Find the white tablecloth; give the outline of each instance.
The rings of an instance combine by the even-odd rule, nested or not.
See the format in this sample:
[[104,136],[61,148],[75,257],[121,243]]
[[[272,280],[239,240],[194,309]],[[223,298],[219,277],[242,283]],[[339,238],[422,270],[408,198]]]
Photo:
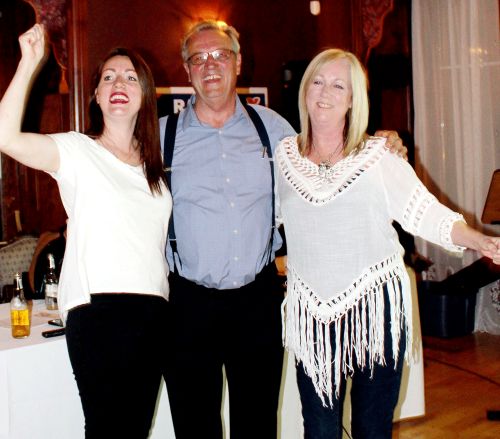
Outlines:
[[[0,304],[0,439],[84,439],[84,420],[77,388],[72,372],[64,336],[46,339],[41,336],[42,331],[56,328],[45,323],[50,319],[58,316],[53,312],[46,311],[43,303],[36,302],[33,307],[32,316],[33,323],[30,336],[25,339],[13,339],[11,335],[8,304]],[[300,406],[295,379],[293,363],[290,361],[286,363],[286,381],[283,387],[280,435],[282,439],[298,439],[302,437]],[[175,439],[166,389],[163,382],[150,439]],[[226,392],[224,408],[225,428],[227,434],[228,401]]]
[[[56,313],[46,311],[43,302],[35,302],[33,306],[31,335],[25,339],[13,339],[11,335],[8,304],[0,304],[0,439],[84,439],[84,420],[77,388],[70,364],[64,336],[46,339],[41,336],[41,332],[56,328],[45,323],[51,318],[57,317]],[[303,437],[300,401],[297,388],[294,363],[291,355],[285,359],[279,419],[279,439],[299,439]],[[397,410],[397,418],[418,416],[423,414],[423,380],[420,363],[410,374],[410,380],[403,383],[400,401],[401,411]],[[162,384],[150,439],[175,439],[171,418],[168,397],[163,381]],[[225,391],[224,412],[226,438],[229,438],[228,417],[228,397]],[[405,373],[413,370],[408,368]]]
[[498,280],[480,289],[479,290],[476,296],[475,319],[475,324],[474,331],[487,332],[491,334],[500,335],[500,280]]

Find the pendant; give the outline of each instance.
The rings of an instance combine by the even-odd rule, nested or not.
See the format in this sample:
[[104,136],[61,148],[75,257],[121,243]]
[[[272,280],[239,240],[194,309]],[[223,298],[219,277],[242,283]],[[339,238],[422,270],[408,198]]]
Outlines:
[[321,178],[328,178],[330,175],[330,171],[332,167],[331,163],[327,160],[325,161],[323,161],[318,164],[318,173]]

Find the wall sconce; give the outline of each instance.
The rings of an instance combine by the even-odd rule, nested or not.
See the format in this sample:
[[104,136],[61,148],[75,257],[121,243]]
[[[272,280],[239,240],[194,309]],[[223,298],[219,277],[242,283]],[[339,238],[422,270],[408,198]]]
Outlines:
[[316,0],[314,1],[310,1],[310,11],[312,15],[316,16],[320,14],[321,10],[321,8],[320,1]]

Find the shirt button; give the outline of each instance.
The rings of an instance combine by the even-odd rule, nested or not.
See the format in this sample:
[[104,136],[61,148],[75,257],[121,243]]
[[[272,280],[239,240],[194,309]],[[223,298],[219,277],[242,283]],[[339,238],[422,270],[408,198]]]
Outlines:
[[238,282],[237,284],[237,281],[233,281],[233,286],[237,286]]
[[225,181],[228,183],[230,183],[230,178],[226,178]]
[[239,259],[238,255],[237,257],[236,255],[234,258],[234,261],[238,261]]
[[222,158],[226,158],[226,153],[223,153],[222,156]]
[[238,230],[236,229],[234,229],[233,232],[236,236],[238,234]]
[[230,202],[230,206],[233,207],[235,207],[235,203],[234,202]]

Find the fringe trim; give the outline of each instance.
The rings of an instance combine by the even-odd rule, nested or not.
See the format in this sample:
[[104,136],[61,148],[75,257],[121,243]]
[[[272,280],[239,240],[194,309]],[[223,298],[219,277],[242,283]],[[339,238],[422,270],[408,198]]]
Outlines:
[[[410,281],[400,254],[396,254],[370,267],[347,289],[327,302],[317,296],[292,267],[288,267],[288,291],[282,310],[284,324],[283,339],[286,348],[294,352],[297,361],[301,361],[306,372],[311,378],[317,393],[325,406],[333,404],[334,396],[338,398],[341,375],[347,376],[353,369],[354,360],[360,368],[368,367],[373,370],[374,364],[385,364],[384,349],[384,287],[387,288],[390,307],[392,344],[394,348],[394,361],[399,357],[398,349],[401,332],[405,328],[407,345],[405,357],[408,361],[412,351],[412,313]],[[335,338],[332,350],[330,325],[334,325]],[[341,328],[344,324],[343,336],[341,341]]]

